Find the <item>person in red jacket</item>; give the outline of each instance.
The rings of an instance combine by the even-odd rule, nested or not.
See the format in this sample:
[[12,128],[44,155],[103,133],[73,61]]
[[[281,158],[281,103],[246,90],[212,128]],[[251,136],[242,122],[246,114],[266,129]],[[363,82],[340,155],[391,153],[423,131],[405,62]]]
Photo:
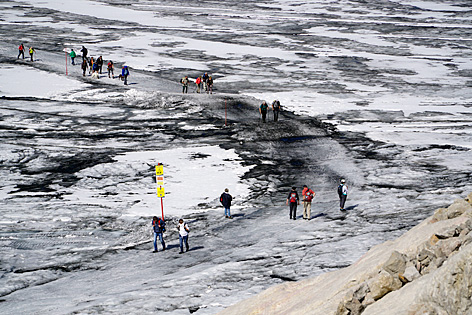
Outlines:
[[19,59],[20,55],[22,55],[22,59],[26,58],[24,57],[24,53],[25,49],[23,43],[21,43],[18,49],[19,49],[19,53],[17,59]]
[[303,199],[303,219],[310,220],[311,218],[311,202],[315,195],[314,191],[307,187],[307,185],[303,185],[302,197]]

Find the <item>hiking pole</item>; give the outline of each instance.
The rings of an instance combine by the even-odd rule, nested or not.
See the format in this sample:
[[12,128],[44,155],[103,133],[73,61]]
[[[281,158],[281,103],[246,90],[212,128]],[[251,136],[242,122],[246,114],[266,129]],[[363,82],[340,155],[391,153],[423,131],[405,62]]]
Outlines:
[[225,126],[227,126],[227,101],[225,98]]

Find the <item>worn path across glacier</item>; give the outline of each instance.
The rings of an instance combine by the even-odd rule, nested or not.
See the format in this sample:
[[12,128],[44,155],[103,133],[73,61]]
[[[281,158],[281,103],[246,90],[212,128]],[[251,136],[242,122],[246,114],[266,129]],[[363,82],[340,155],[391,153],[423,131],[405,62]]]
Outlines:
[[[4,101],[3,147],[12,154],[4,158],[2,171],[10,174],[4,185],[16,185],[4,205],[22,212],[22,218],[16,218],[13,211],[3,218],[11,230],[2,232],[2,245],[9,262],[4,262],[5,295],[1,307],[8,312],[21,312],[28,301],[36,301],[28,307],[31,312],[158,312],[212,314],[218,310],[276,283],[296,280],[349,265],[374,244],[398,235],[427,213],[413,211],[406,201],[403,209],[395,196],[390,196],[371,183],[366,169],[384,167],[383,173],[395,172],[395,160],[389,153],[401,154],[392,147],[370,141],[361,135],[339,133],[331,126],[315,119],[282,112],[280,122],[261,124],[257,109],[258,100],[232,95],[193,95],[165,94],[143,90],[140,95],[138,86],[123,94],[122,88],[99,85],[83,94],[74,94],[68,99],[31,99],[11,98]],[[152,150],[163,144],[170,146],[215,145],[234,150],[250,169],[242,178],[250,185],[250,196],[245,200],[235,200],[234,220],[225,220],[216,198],[200,205],[194,210],[209,210],[186,216],[193,231],[190,236],[191,252],[178,256],[178,237],[174,229],[176,217],[169,218],[168,251],[152,255],[148,217],[121,217],[128,207],[140,202],[140,195],[120,201],[120,189],[131,186],[150,174],[132,172],[120,177],[118,186],[108,182],[106,192],[101,189],[107,178],[85,177],[98,199],[107,203],[68,200],[67,195],[83,188],[78,184],[81,171],[111,162],[113,157],[127,152]],[[312,211],[313,221],[289,221],[285,197],[291,185],[300,186],[307,183],[318,193]],[[336,185],[340,177],[347,177],[352,192],[348,200],[349,211],[342,215],[337,208]],[[72,220],[63,222],[56,215],[64,216],[71,215]],[[228,126],[224,126],[225,102],[227,106]],[[404,196],[413,198],[419,192],[409,191]],[[398,210],[394,215],[385,202]],[[15,219],[24,221],[19,229]],[[31,204],[29,211],[24,210],[25,203]],[[364,160],[366,155],[378,157]]]

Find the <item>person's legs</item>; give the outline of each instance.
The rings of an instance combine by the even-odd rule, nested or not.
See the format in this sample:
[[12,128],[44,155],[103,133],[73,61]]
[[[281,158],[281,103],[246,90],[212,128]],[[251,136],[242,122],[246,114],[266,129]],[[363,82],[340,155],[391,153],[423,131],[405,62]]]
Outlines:
[[231,217],[230,210],[230,208],[225,208],[225,214],[229,217]]
[[274,121],[277,122],[278,120],[278,116],[279,112],[277,110],[275,111],[274,112]]
[[307,201],[303,201],[303,219],[307,219],[307,209],[308,203]]
[[266,116],[267,112],[266,111],[262,111],[262,118],[263,122],[266,122]]
[[181,253],[183,252],[183,238],[180,234],[179,237],[180,254]]
[[309,220],[311,219],[311,202],[307,202],[307,210],[306,219]]
[[124,78],[124,85],[127,85],[127,75],[125,75]]
[[290,218],[295,220],[296,218],[296,213],[297,203],[295,202],[291,202],[290,205]]
[[159,238],[159,239],[162,245],[164,251],[166,248],[165,243],[163,238],[163,234],[161,233],[158,234]]
[[155,231],[154,234],[154,242],[153,240],[154,247],[154,251],[157,251],[157,237],[158,235]]
[[343,210],[344,210],[344,206],[347,198],[347,195],[342,195],[340,198],[340,209]]
[[185,245],[186,247],[186,251],[190,250],[189,249],[188,239],[188,235],[186,236],[184,236]]

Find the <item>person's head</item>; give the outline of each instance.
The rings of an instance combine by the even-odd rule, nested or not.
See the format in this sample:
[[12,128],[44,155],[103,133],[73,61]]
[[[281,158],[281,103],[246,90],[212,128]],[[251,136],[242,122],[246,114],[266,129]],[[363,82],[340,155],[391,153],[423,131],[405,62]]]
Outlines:
[[340,182],[343,184],[346,182],[345,179],[341,179]]
[[183,219],[179,219],[179,223],[182,224],[184,222]]
[[156,217],[155,215],[153,218],[153,221],[157,221],[158,219],[157,215]]
[[71,49],[71,51],[74,51],[74,49]]
[[303,188],[308,188],[307,185],[303,185]]
[[266,104],[266,101],[263,101],[262,104]]
[[294,186],[293,185],[292,190],[296,190],[296,187]]
[[229,192],[229,189],[227,188],[225,188],[225,192]]

